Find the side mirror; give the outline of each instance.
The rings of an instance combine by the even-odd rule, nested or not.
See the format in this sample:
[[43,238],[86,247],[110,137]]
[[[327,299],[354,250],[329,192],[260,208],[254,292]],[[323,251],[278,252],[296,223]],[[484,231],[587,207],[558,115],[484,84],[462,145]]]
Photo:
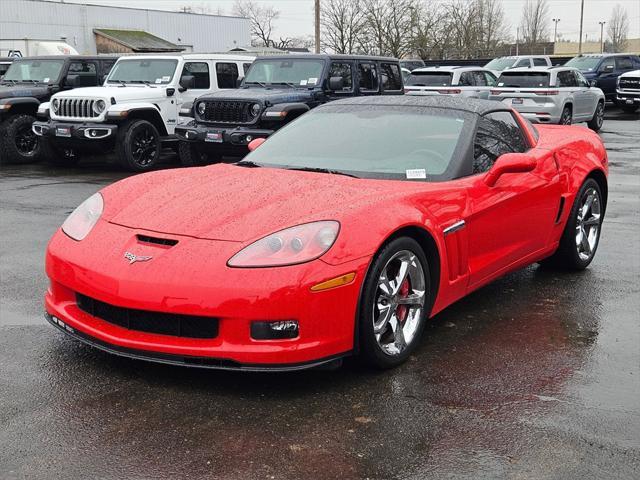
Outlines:
[[266,141],[266,138],[255,138],[248,144],[248,148],[250,151],[254,151],[256,149]]
[[179,84],[181,88],[181,91],[185,91],[193,88],[195,79],[194,76],[190,75],[185,75],[180,78]]
[[610,65],[607,65],[603,68],[599,70],[599,73],[612,73],[614,70],[614,66],[609,64]]
[[535,169],[536,165],[536,162],[526,154],[518,153],[508,153],[499,157],[496,161],[493,166],[488,172],[485,177],[485,183],[490,187],[494,186],[502,175],[510,173],[518,173],[529,172]]
[[329,89],[332,91],[341,91],[344,87],[344,81],[343,77],[330,77],[329,82]]
[[65,82],[65,86],[72,88],[76,88],[80,86],[80,76],[76,74],[70,74],[66,76]]

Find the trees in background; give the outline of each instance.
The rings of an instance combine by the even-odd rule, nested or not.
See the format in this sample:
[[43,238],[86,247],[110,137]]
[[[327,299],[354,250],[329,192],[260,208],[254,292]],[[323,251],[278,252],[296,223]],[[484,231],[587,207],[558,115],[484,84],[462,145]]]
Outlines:
[[550,22],[549,15],[549,8],[546,0],[526,0],[523,11],[520,27],[520,31],[523,39],[523,43],[531,53],[535,45],[548,41],[549,37]]
[[613,52],[620,52],[624,51],[626,47],[629,24],[628,15],[626,9],[619,4],[617,4],[614,8],[608,23],[607,30],[610,46],[610,50]]

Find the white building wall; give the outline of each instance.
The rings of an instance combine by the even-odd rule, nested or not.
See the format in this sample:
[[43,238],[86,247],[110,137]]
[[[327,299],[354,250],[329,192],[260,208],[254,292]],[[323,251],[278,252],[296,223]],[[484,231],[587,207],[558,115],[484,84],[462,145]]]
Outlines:
[[34,0],[0,0],[0,39],[19,39],[58,40],[62,37],[81,54],[95,54],[96,50],[93,31],[94,28],[105,28],[143,30],[176,44],[192,46],[192,52],[207,52],[226,51],[236,47],[250,44],[249,19],[243,18],[138,9]]

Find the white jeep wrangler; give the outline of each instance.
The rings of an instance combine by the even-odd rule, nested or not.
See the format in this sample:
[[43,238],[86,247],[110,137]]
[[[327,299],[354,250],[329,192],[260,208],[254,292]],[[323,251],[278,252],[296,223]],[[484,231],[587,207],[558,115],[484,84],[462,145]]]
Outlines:
[[140,172],[152,169],[157,163],[163,142],[178,142],[173,133],[182,107],[189,107],[196,97],[223,89],[236,87],[255,57],[223,54],[184,54],[186,55],[135,56],[121,57],[113,67],[103,86],[75,89],[54,94],[48,102],[40,105],[38,116],[44,120],[33,122],[33,132],[42,137],[45,155],[53,164],[74,165],[86,151],[104,153],[115,149],[120,163],[127,169]]

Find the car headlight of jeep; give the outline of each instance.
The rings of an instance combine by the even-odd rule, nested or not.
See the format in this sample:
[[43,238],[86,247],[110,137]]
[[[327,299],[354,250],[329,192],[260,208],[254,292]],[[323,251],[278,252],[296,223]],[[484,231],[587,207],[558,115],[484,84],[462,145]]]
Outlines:
[[98,192],[91,196],[77,207],[66,219],[62,226],[63,232],[73,239],[78,241],[82,240],[88,235],[99,219],[103,212],[104,204],[102,195]]
[[199,102],[197,106],[197,108],[199,115],[204,115],[206,110],[206,103],[204,102]]
[[252,117],[257,117],[260,113],[261,109],[261,105],[257,103],[255,103],[251,105],[250,110]]
[[106,108],[106,102],[103,100],[97,100],[93,105],[93,110],[96,115],[101,115],[99,114],[103,113]]
[[228,262],[229,267],[269,267],[293,265],[307,262],[317,259],[329,250],[337,238],[340,228],[339,221],[317,221],[296,226],[281,230],[256,241],[238,252]]
[[53,99],[53,101],[51,103],[51,107],[53,112],[57,114],[59,108],[60,102],[58,99]]

